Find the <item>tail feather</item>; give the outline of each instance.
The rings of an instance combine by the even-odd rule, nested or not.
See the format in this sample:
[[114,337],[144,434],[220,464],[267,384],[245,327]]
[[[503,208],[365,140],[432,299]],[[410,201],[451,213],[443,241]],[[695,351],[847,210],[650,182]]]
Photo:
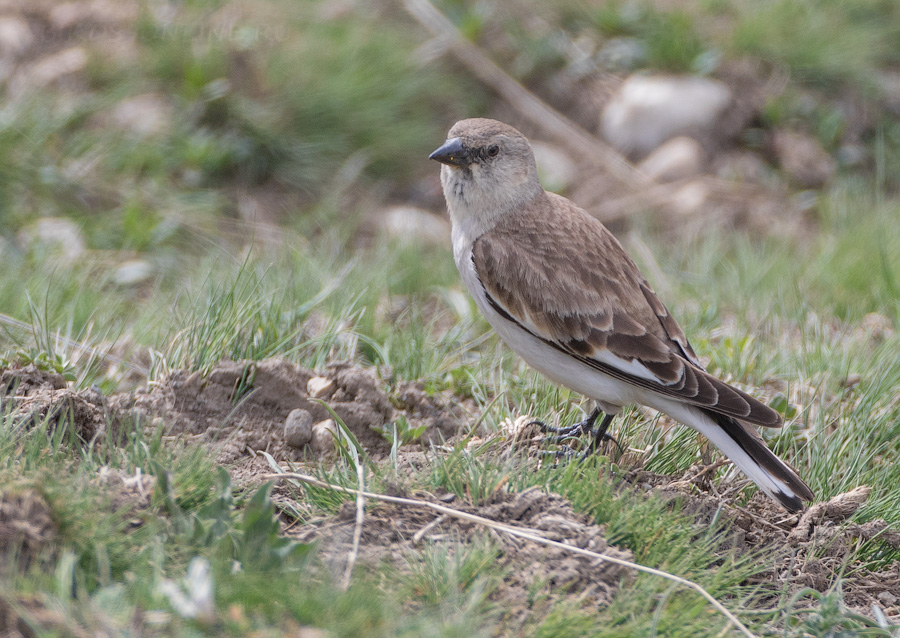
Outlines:
[[773,453],[755,430],[751,430],[735,418],[709,411],[703,410],[704,415],[711,421],[700,424],[691,424],[727,456],[765,493],[793,513],[804,509],[803,501],[810,501],[815,497],[810,488],[798,475],[795,471]]

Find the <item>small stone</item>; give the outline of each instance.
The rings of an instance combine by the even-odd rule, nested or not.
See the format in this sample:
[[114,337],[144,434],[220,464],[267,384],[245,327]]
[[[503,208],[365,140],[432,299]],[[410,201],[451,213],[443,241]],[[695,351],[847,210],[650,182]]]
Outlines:
[[892,606],[900,602],[900,598],[893,594],[887,591],[879,592],[876,597],[883,603],[887,606]]
[[57,4],[49,11],[48,16],[50,23],[55,29],[62,30],[69,29],[85,23],[91,22],[110,25],[119,24],[130,24],[139,17],[139,6],[135,4],[113,0],[80,0],[78,1],[62,2]]
[[676,191],[671,198],[669,202],[669,206],[675,213],[686,216],[700,212],[706,205],[711,195],[709,187],[702,180],[692,180]]
[[848,143],[840,146],[837,151],[837,159],[840,165],[846,167],[858,167],[862,165],[866,162],[868,154],[866,148],[863,144],[858,144]]
[[575,162],[561,149],[555,146],[541,142],[534,142],[532,145],[541,181],[545,189],[554,192],[561,192],[570,187],[575,178],[577,170]]
[[75,46],[44,57],[30,66],[18,82],[17,88],[24,89],[38,89],[49,85],[65,76],[78,73],[85,69],[88,63],[88,54],[84,48]]
[[292,447],[301,448],[307,445],[313,437],[313,431],[312,416],[308,411],[301,409],[294,409],[289,414],[285,421],[284,428],[284,439],[286,444]]
[[449,241],[450,233],[449,223],[445,219],[425,210],[410,206],[396,206],[383,211],[380,217],[380,225],[387,235],[404,242],[437,245],[444,245]]
[[653,151],[638,165],[638,169],[648,177],[659,182],[669,182],[696,176],[701,172],[705,161],[705,151],[699,143],[692,138],[684,136],[678,136],[667,141]]
[[333,452],[335,448],[335,437],[337,434],[337,427],[333,419],[328,419],[312,426],[312,434],[310,444],[311,449],[315,452],[322,454],[328,454]]
[[151,263],[142,259],[136,259],[123,262],[116,269],[113,275],[113,279],[114,283],[124,286],[136,285],[147,280],[153,275],[154,269]]
[[900,71],[885,71],[875,75],[875,79],[879,86],[883,96],[883,100],[887,109],[895,115],[900,116]]
[[17,16],[2,16],[0,19],[0,53],[3,57],[10,56],[15,56],[27,49],[34,41],[34,35],[27,21]]
[[771,143],[771,148],[781,167],[788,177],[799,186],[806,188],[818,188],[829,182],[835,174],[836,168],[836,162],[822,147],[816,138],[804,133],[783,129],[773,132]]
[[21,243],[28,248],[41,246],[59,255],[68,261],[73,261],[80,257],[86,250],[85,241],[80,226],[71,219],[62,217],[48,217],[39,219],[18,233]]
[[688,135],[702,138],[711,134],[732,100],[731,90],[723,83],[700,77],[686,77],[634,74],[627,79],[610,99],[601,113],[600,128],[606,140],[622,151],[634,157],[643,156],[667,140],[680,135]]
[[171,105],[160,95],[149,93],[127,98],[116,105],[108,112],[94,119],[101,125],[107,121],[118,129],[130,132],[136,136],[142,138],[165,134],[170,128],[173,115]]
[[327,399],[333,394],[336,389],[335,381],[326,377],[316,376],[318,377],[311,377],[307,384],[307,392],[309,397],[319,399]]

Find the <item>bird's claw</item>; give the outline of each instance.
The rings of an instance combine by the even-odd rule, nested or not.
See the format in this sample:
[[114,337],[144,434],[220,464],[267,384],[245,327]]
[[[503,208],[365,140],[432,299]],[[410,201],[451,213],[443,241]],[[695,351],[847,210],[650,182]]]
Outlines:
[[559,427],[552,426],[540,420],[535,420],[528,423],[527,426],[536,425],[543,434],[551,434],[542,440],[555,443],[559,443],[568,439],[577,437],[587,432],[592,431],[592,424],[586,419],[569,426]]
[[578,437],[589,432],[591,436],[590,446],[582,452],[577,452],[568,445],[562,445],[559,451],[547,454],[567,458],[577,457],[582,460],[596,451],[604,441],[612,441],[621,452],[625,451],[615,438],[607,432],[609,426],[614,415],[605,415],[599,427],[594,427],[596,420],[603,414],[598,407],[584,419],[569,426],[555,427],[539,420],[530,421],[527,425],[536,425],[543,433],[548,434],[541,442],[562,443],[567,440]]

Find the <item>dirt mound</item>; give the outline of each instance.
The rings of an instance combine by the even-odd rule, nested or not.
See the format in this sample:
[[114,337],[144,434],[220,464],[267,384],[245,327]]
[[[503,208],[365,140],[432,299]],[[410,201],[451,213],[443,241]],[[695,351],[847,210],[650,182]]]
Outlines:
[[92,389],[76,391],[70,389],[62,375],[41,370],[32,365],[19,368],[8,368],[0,370],[0,401],[14,421],[16,430],[25,430],[44,425],[51,429],[63,424],[70,425],[78,436],[85,441],[90,441],[105,430],[108,424],[115,421],[101,393]]
[[[268,359],[257,362],[222,361],[206,377],[197,372],[176,371],[163,380],[131,395],[118,395],[110,400],[121,411],[132,411],[149,423],[154,418],[163,418],[169,433],[197,435],[218,446],[220,462],[233,462],[251,450],[265,450],[279,459],[298,460],[332,450],[330,434],[322,428],[332,416],[324,402],[337,414],[368,452],[378,457],[388,453],[390,445],[380,431],[403,414],[412,427],[425,426],[424,441],[450,437],[459,429],[467,412],[452,397],[427,395],[417,384],[402,383],[396,397],[389,397],[375,371],[343,363],[328,366],[324,371],[316,372],[281,359]],[[298,410],[307,413],[310,432],[306,437],[292,437],[286,430],[289,415]],[[325,432],[324,444],[316,445],[315,432]]]
[[[500,554],[496,572],[504,574],[502,581],[490,598],[501,603],[508,622],[524,623],[532,612],[528,601],[541,600],[541,605],[548,605],[565,593],[578,592],[579,598],[597,605],[606,605],[611,601],[625,573],[621,567],[504,534],[491,534]],[[369,503],[363,522],[359,562],[374,564],[386,561],[402,574],[409,574],[413,569],[411,562],[423,560],[413,548],[422,543],[444,545],[451,554],[483,541],[488,532],[482,525],[440,515],[426,509],[390,504]],[[551,539],[625,560],[632,560],[630,551],[607,545],[603,528],[591,522],[587,516],[576,513],[569,502],[557,494],[546,493],[535,487],[518,493],[498,493],[493,502],[479,506],[452,503],[456,509],[510,525],[534,530]],[[355,524],[355,503],[347,503],[333,519],[291,529],[289,533],[307,541],[315,539],[320,542],[320,555],[336,575],[342,573],[350,550]],[[437,500],[447,503],[455,500],[451,493]],[[539,591],[547,597],[535,596]]]

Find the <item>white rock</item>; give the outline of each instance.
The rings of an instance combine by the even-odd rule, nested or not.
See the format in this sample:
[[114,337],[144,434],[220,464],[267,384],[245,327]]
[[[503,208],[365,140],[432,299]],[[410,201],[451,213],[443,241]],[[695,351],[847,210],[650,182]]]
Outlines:
[[875,78],[882,91],[884,103],[893,114],[900,116],[900,71],[886,71],[877,74]]
[[34,41],[34,35],[27,21],[17,16],[0,16],[0,55],[4,56],[14,56],[22,52],[30,46]]
[[638,169],[642,171],[647,177],[660,182],[669,182],[696,176],[701,172],[706,158],[704,149],[694,138],[683,136],[678,136],[667,141],[653,151],[638,165]]
[[562,150],[555,146],[541,142],[533,142],[532,145],[541,181],[545,189],[554,192],[565,191],[573,182],[576,176],[577,168],[575,162]]
[[132,97],[121,101],[105,114],[98,116],[99,123],[104,124],[106,120],[118,129],[129,131],[142,138],[166,133],[170,128],[173,115],[171,105],[160,95],[149,93]]
[[337,435],[337,427],[335,423],[332,419],[328,419],[312,426],[312,436],[309,444],[312,450],[320,454],[328,454],[334,452],[335,448],[335,438]]
[[449,223],[444,219],[426,210],[409,206],[396,206],[383,211],[380,217],[383,230],[391,237],[407,242],[440,245],[449,243],[450,231]]
[[838,149],[836,155],[836,159],[841,166],[850,167],[855,167],[863,165],[868,157],[868,153],[864,144],[847,143],[841,145]]
[[333,380],[326,377],[317,376],[310,378],[307,384],[307,393],[311,398],[322,399],[326,399],[332,395],[336,388],[335,382]]
[[150,278],[154,272],[154,266],[149,262],[142,259],[133,259],[121,263],[116,269],[113,275],[113,279],[114,283],[125,286],[134,285],[142,282]]
[[700,211],[708,201],[711,194],[708,186],[701,181],[695,180],[686,184],[674,193],[669,203],[672,210],[678,214],[685,215],[689,215]]
[[17,89],[34,89],[44,87],[60,79],[65,76],[80,72],[86,68],[88,61],[88,54],[84,48],[75,46],[44,57],[39,60],[26,69],[24,75],[20,76],[17,82]]
[[74,261],[86,252],[86,246],[82,231],[76,222],[70,219],[62,217],[58,218],[41,218],[21,231],[19,236],[23,245],[29,248],[37,246],[42,246],[53,251],[68,261]]
[[313,431],[312,416],[308,411],[301,409],[294,409],[289,414],[285,421],[284,428],[284,440],[287,445],[297,448],[302,448],[310,442],[313,436]]
[[130,24],[139,17],[140,7],[136,4],[114,0],[78,0],[80,1],[61,2],[55,5],[48,13],[49,21],[54,28],[61,30],[72,28],[86,22],[91,22],[111,25],[116,24]]
[[876,597],[886,605],[891,606],[895,605],[900,599],[895,595],[887,591],[881,591]]
[[704,78],[692,77],[632,75],[622,85],[609,101],[601,113],[600,128],[606,140],[625,153],[635,156],[642,156],[674,136],[709,133],[732,100],[731,90],[723,83]]

